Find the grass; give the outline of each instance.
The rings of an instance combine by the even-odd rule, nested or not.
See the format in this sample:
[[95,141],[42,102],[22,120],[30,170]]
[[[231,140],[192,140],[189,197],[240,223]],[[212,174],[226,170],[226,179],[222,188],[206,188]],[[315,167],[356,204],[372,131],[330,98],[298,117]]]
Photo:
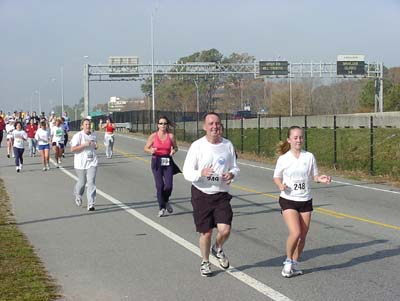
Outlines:
[[54,300],[60,296],[58,292],[59,288],[52,279],[48,276],[44,267],[35,253],[33,248],[29,243],[24,235],[17,227],[10,208],[9,198],[6,192],[3,181],[0,178],[0,301],[12,301],[27,300],[31,301]]

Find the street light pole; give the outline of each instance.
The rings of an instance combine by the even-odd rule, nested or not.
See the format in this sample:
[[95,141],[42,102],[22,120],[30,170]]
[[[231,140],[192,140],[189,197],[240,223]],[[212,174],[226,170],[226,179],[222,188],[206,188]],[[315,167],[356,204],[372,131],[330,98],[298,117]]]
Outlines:
[[63,66],[61,66],[61,116],[63,116],[64,108],[64,82],[63,77],[64,79],[63,72]]
[[152,85],[152,125],[153,123],[155,128],[155,93],[154,74],[154,23],[153,25],[154,21],[153,12],[151,15],[151,61]]

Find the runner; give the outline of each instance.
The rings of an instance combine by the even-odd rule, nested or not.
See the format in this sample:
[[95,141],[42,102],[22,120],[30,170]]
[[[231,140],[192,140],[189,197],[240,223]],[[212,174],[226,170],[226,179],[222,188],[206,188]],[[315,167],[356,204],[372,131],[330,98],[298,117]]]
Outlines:
[[158,131],[151,134],[144,148],[145,152],[152,154],[151,166],[156,186],[157,194],[157,198],[159,206],[159,211],[158,216],[161,217],[165,215],[166,211],[172,214],[173,209],[169,202],[169,198],[172,192],[173,186],[173,179],[174,171],[177,167],[172,158],[172,157],[178,150],[177,144],[174,135],[168,131],[171,124],[167,117],[163,116],[158,119]]
[[[51,129],[51,137],[52,145],[54,152],[55,159],[57,168],[61,167],[61,159],[64,147],[64,128],[63,123],[61,118],[56,118],[54,122],[55,124]],[[49,124],[51,124],[50,121]]]
[[313,211],[312,198],[310,191],[310,182],[313,180],[318,183],[331,183],[331,176],[319,175],[316,161],[312,153],[302,150],[303,141],[303,132],[301,128],[297,126],[293,126],[288,130],[287,140],[278,144],[278,152],[279,156],[274,173],[274,182],[281,192],[279,201],[282,211],[283,218],[289,230],[289,234],[286,244],[286,258],[283,269],[281,273],[283,277],[289,278],[298,275],[302,275],[303,271],[298,268],[298,261],[303,250],[311,219],[311,212]]
[[10,158],[10,153],[12,153],[12,157],[14,158],[13,145],[13,132],[15,129],[15,125],[14,127],[15,121],[14,119],[10,117],[7,122],[6,127],[6,132],[7,150],[7,157]]
[[86,118],[82,122],[82,130],[74,135],[71,141],[71,150],[74,154],[74,166],[78,179],[74,189],[75,202],[77,206],[82,206],[82,197],[85,189],[86,181],[88,185],[87,190],[88,207],[87,207],[88,211],[95,211],[96,190],[96,186],[95,182],[98,162],[97,156],[95,151],[97,148],[97,140],[95,135],[90,132],[90,120]]
[[50,169],[49,163],[50,141],[50,132],[48,128],[47,130],[47,125],[46,121],[41,121],[40,123],[40,127],[37,131],[35,135],[35,138],[38,144],[38,150],[39,150],[41,154],[41,158],[43,165],[43,171],[46,171]]
[[15,159],[16,171],[18,172],[22,171],[23,163],[24,143],[27,139],[27,134],[22,128],[22,123],[18,120],[15,125],[15,130],[12,132],[13,136],[13,148]]
[[99,128],[104,128],[105,130],[104,143],[106,151],[106,157],[109,159],[111,159],[113,154],[113,148],[115,140],[114,133],[116,126],[115,124],[109,116],[106,120],[106,123]]
[[32,118],[31,117],[29,123],[26,127],[25,130],[27,133],[28,139],[28,143],[29,153],[30,157],[34,157],[36,153],[36,141],[35,136],[37,129],[38,131],[38,126],[34,123],[34,119]]
[[[229,186],[232,181],[238,174],[240,170],[237,166],[234,148],[231,142],[221,136],[221,121],[218,114],[213,112],[205,114],[203,128],[206,131],[206,135],[192,143],[187,154],[183,168],[183,172],[185,179],[192,182],[191,192],[192,200],[194,221],[196,226],[196,231],[200,233],[199,245],[201,250],[202,260],[200,270],[201,276],[210,276],[212,273],[209,260],[210,248],[212,253],[218,260],[222,268],[227,269],[229,266],[229,261],[222,248],[229,237],[231,230],[231,225],[233,214],[230,202],[232,197],[229,193]],[[215,226],[217,229],[216,241],[211,248],[212,231]]]
[[3,139],[3,132],[5,129],[6,125],[3,115],[3,114],[1,110],[0,117],[0,148],[1,146],[1,145]]

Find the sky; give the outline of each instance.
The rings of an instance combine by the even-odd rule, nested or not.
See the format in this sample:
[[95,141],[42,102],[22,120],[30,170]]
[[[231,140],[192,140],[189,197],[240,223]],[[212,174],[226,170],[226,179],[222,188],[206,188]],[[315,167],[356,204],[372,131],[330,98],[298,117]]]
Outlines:
[[[386,67],[400,67],[400,0],[246,0],[129,0],[0,0],[0,110],[6,111],[39,109],[39,93],[43,111],[49,112],[52,106],[61,104],[61,91],[64,87],[64,104],[73,106],[83,95],[83,64],[107,64],[108,56],[138,56],[141,63],[146,64],[151,63],[151,15],[154,14],[154,63],[170,63],[195,52],[215,48],[227,57],[232,53],[247,53],[259,60],[269,60],[282,59],[291,62],[335,62],[338,54],[363,54],[367,62],[383,62]],[[129,97],[141,97],[140,82],[129,81],[121,82],[104,82],[90,82],[90,106],[108,102],[110,96]]]

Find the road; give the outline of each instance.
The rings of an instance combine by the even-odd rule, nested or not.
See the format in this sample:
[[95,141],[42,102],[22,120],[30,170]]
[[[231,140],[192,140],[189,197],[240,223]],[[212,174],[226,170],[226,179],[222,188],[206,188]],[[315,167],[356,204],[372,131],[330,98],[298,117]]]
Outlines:
[[[174,188],[171,200],[175,212],[171,215],[159,219],[153,178],[150,169],[150,157],[143,152],[144,137],[117,134],[114,159],[105,159],[104,148],[99,148],[100,162],[97,178],[98,197],[96,211],[89,212],[74,205],[72,190],[75,183],[72,155],[68,152],[61,169],[52,168],[49,172],[42,172],[39,159],[25,156],[24,172],[17,174],[12,159],[6,159],[4,147],[0,149],[0,176],[5,182],[19,227],[27,236],[50,273],[62,287],[63,300],[298,300],[400,300],[400,290],[398,273],[400,266],[400,189],[379,185],[338,178],[331,185],[317,184],[313,185],[314,211],[311,226],[301,263],[305,275],[288,279],[281,276],[287,230],[281,216],[277,199],[279,194],[272,180],[273,167],[253,162],[239,160],[240,176],[231,188],[234,217],[232,234],[224,249],[233,266],[225,272],[213,265],[214,276],[210,278],[201,277],[199,271],[198,235],[194,228],[190,198],[190,185],[181,174],[174,177]],[[182,146],[176,156],[177,164],[182,167],[186,152]]]

